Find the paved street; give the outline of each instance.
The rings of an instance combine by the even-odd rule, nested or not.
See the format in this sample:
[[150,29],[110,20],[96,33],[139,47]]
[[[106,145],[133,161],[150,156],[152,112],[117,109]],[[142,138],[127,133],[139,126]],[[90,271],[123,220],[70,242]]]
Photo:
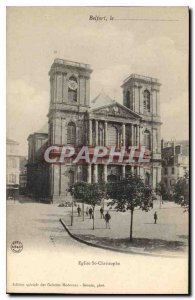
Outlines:
[[[88,247],[71,239],[66,232],[59,221],[60,217],[64,220],[71,230],[71,232],[80,236],[84,235],[93,236],[100,238],[124,239],[129,237],[130,212],[123,213],[110,210],[111,218],[110,224],[111,230],[105,228],[105,220],[100,218],[99,206],[96,207],[95,216],[95,230],[92,230],[92,220],[85,216],[85,222],[82,221],[82,213],[80,218],[74,206],[74,226],[70,227],[71,208],[59,207],[56,205],[52,205],[37,203],[9,203],[7,207],[7,217],[9,225],[9,229],[7,235],[7,241],[9,246],[13,240],[22,241],[26,249],[33,247],[36,243],[36,247],[41,250],[45,248],[53,250],[56,248],[61,249],[72,247],[81,249]],[[154,204],[154,209],[148,212],[144,212],[140,210],[135,210],[133,224],[133,236],[137,238],[158,239],[170,241],[179,241],[187,244],[188,232],[188,213],[184,213],[181,207],[173,203],[164,202],[160,210],[159,203]],[[157,224],[154,224],[153,215],[156,210],[158,217]],[[105,204],[105,211],[108,209]]]
[[12,241],[17,240],[21,241],[23,243],[24,249],[30,249],[36,245],[36,249],[43,251],[46,247],[46,249],[55,250],[55,248],[59,249],[64,246],[67,248],[71,247],[77,248],[87,247],[82,245],[71,239],[64,229],[59,221],[59,219],[64,217],[68,213],[64,208],[60,208],[56,205],[52,205],[35,203],[16,204],[12,203],[7,205],[7,224],[9,224],[7,232],[7,240],[8,248]]
[[[159,239],[169,241],[176,241],[183,242],[187,245],[188,235],[188,213],[183,211],[184,209],[172,202],[164,202],[160,209],[159,201],[154,202],[154,208],[147,212],[137,209],[134,211],[133,222],[133,236],[139,238],[155,239]],[[74,219],[74,224],[73,228],[69,227],[74,234],[78,234],[93,235],[97,237],[106,237],[116,239],[124,239],[129,237],[130,225],[130,212],[117,212],[112,209],[108,209],[111,217],[110,225],[111,229],[106,229],[105,220],[100,218],[99,205],[95,212],[95,230],[92,230],[92,220],[85,216],[85,222],[82,221],[82,216],[78,217],[75,208]],[[155,210],[157,213],[158,219],[156,224],[154,224],[154,214]],[[70,217],[67,215],[65,218],[67,224],[70,224]],[[105,212],[108,211],[107,205],[105,205]]]
[[[127,285],[130,293],[164,293],[185,292],[187,288],[187,257],[170,258],[152,257],[119,253],[92,247],[82,244],[69,237],[59,221],[59,218],[65,218],[70,221],[70,208],[57,207],[56,205],[33,203],[16,204],[12,203],[7,205],[7,240],[8,250],[7,263],[10,271],[8,288],[12,288],[13,282],[22,283],[26,284],[31,283],[39,285],[39,291],[44,293],[44,287],[40,286],[41,283],[48,285],[48,282],[57,283],[61,284],[57,291],[69,293],[76,289],[71,287],[71,285],[77,284],[76,292],[87,293],[91,291],[95,293],[106,293],[107,290],[112,291],[114,281],[114,287],[118,292],[125,293]],[[98,266],[81,266],[79,262],[119,262],[119,267],[96,265]],[[11,243],[17,240],[21,241],[24,247],[22,252],[17,254],[13,253],[10,249]],[[17,286],[14,291],[24,291],[24,287]],[[32,286],[27,289],[32,292],[36,289]],[[95,286],[92,290],[89,286],[91,283]],[[121,274],[123,274],[123,285],[121,282]],[[102,288],[97,287],[98,284],[102,284]],[[52,285],[49,291],[53,292]],[[112,219],[112,228],[114,223],[113,217]],[[175,284],[175,278],[177,278],[177,284]],[[68,284],[64,287],[62,283]],[[82,286],[86,284],[85,288]]]

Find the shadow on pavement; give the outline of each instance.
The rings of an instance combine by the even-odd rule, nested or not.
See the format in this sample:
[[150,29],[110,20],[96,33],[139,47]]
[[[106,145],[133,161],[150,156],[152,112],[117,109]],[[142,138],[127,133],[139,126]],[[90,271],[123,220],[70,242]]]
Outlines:
[[130,251],[132,247],[135,248],[142,248],[144,252],[145,251],[153,252],[160,251],[177,251],[184,252],[187,246],[185,242],[177,241],[169,241],[158,239],[137,238],[133,238],[133,240],[131,243],[128,238],[123,239],[104,237],[99,237],[92,235],[87,235],[83,234],[81,235],[77,234],[76,236],[88,242],[91,242],[97,245],[99,245],[113,247],[128,250],[128,247]]

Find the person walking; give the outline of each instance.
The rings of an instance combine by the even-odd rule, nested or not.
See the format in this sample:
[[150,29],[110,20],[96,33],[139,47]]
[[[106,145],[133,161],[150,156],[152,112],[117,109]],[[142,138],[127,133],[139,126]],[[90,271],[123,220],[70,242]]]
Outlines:
[[106,224],[106,228],[109,228],[110,230],[110,222],[109,224],[111,217],[108,211],[107,212],[104,217]]
[[93,212],[92,208],[89,208],[89,214],[91,220],[92,218]]
[[100,213],[101,219],[104,218],[104,210],[102,206],[100,209]]
[[154,224],[158,223],[157,222],[157,217],[158,219],[157,215],[157,212],[155,210],[154,217]]
[[78,205],[77,209],[78,215],[78,217],[80,217],[81,211],[81,209],[79,205]]
[[87,206],[86,211],[86,216],[90,215],[89,214],[89,208]]

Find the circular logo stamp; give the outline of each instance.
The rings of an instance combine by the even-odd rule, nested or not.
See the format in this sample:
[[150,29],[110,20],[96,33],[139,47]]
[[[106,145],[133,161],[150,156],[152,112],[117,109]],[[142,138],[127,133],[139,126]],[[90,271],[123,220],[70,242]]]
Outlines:
[[15,253],[20,253],[23,249],[23,244],[19,241],[13,241],[11,245],[11,250]]

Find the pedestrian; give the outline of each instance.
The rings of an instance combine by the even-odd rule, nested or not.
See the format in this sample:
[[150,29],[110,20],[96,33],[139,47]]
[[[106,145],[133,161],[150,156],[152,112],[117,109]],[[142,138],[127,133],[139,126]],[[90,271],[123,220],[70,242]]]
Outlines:
[[100,213],[101,219],[104,218],[104,210],[102,206],[100,209]]
[[184,204],[184,196],[180,196],[180,203],[182,207]]
[[87,206],[86,211],[86,216],[90,215],[89,214],[89,208]]
[[92,218],[93,211],[92,208],[89,208],[89,214],[91,220]]
[[158,223],[157,222],[157,212],[155,210],[154,217],[154,224]]
[[78,215],[78,217],[80,217],[81,211],[81,209],[79,205],[78,205],[77,209]]
[[104,217],[106,224],[106,228],[109,228],[110,230],[110,225],[109,220],[110,222],[111,217],[108,211],[107,212]]

